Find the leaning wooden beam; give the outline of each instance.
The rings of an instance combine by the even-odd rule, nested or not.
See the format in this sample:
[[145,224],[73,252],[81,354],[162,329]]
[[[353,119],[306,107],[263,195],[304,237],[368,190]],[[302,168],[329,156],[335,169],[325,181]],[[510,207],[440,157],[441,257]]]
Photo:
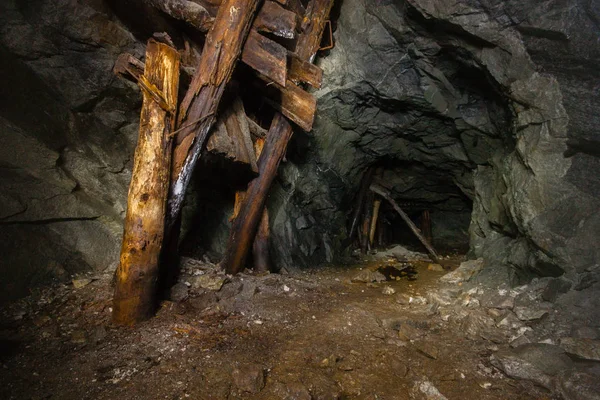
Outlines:
[[359,191],[357,195],[353,214],[347,239],[343,247],[347,247],[352,241],[354,234],[357,230],[358,223],[361,213],[363,209],[364,200],[367,193],[372,182],[373,176],[375,169],[374,167],[369,167],[362,177],[360,186]]
[[196,163],[209,132],[215,121],[215,115],[226,85],[230,79],[253,20],[259,0],[224,0],[218,12],[213,26],[207,35],[202,55],[191,84],[181,104],[178,121],[179,131],[176,138],[176,145],[173,156],[173,164],[171,178],[171,187],[168,206],[167,225],[168,231],[179,215],[186,190]]
[[311,130],[314,120],[316,112],[316,98],[289,80],[287,80],[285,87],[280,85],[275,82],[266,83],[260,82],[255,83],[260,91],[265,95],[265,101],[274,108],[307,132]]
[[[268,133],[265,145],[259,160],[259,176],[250,183],[246,198],[241,206],[240,212],[233,224],[224,258],[220,264],[228,273],[235,274],[243,270],[249,249],[254,239],[270,187],[276,175],[278,167],[285,154],[288,143],[292,135],[292,127],[286,119],[280,114],[276,113]],[[299,37],[296,53],[299,59],[309,61],[318,49],[325,22],[333,4],[334,0],[312,0],[310,4],[310,11],[305,14],[304,19],[322,21],[323,23],[309,24]],[[315,37],[318,39],[310,40],[304,36]]]
[[378,222],[379,212],[381,203],[381,199],[375,199],[373,203],[372,219],[371,224],[369,238],[369,243],[371,247],[372,248],[373,248],[376,229]]
[[370,229],[371,225],[373,208],[372,207],[374,197],[374,193],[370,190],[366,195],[366,200],[364,204],[364,215],[362,231],[361,244],[361,253],[366,254],[369,249],[370,241],[369,242],[370,234]]
[[370,188],[371,191],[381,196],[388,201],[406,223],[411,230],[424,246],[427,250],[433,259],[436,263],[440,263],[439,257],[434,248],[421,233],[420,231],[408,216],[398,205],[393,199],[387,190],[381,186],[377,184],[372,184]]
[[[128,197],[128,203],[119,265],[116,275],[116,286],[114,298],[113,319],[117,324],[130,325],[150,317],[153,313],[159,258],[163,239],[165,210],[169,183],[171,152],[171,141],[168,134],[174,129],[179,77],[179,54],[177,50],[167,45],[151,40],[147,44],[144,74],[139,77],[143,95],[143,102],[140,120],[139,137],[134,158],[134,163]],[[162,99],[166,104],[162,104],[157,98]]]
[[244,268],[247,255],[252,244],[262,215],[268,191],[275,177],[279,165],[284,155],[287,144],[292,133],[291,125],[282,115],[276,114],[269,130],[266,141],[259,160],[259,177],[253,180],[250,184],[247,192],[239,207],[239,213],[233,222],[225,257],[221,264],[228,273],[235,274]]

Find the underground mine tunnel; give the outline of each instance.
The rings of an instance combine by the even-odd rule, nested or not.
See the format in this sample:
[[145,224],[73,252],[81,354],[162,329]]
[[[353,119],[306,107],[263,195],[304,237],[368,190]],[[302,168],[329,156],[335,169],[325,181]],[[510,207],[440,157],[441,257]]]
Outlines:
[[0,398],[7,399],[495,399],[600,399],[600,167],[600,5],[592,0],[464,0],[6,0],[0,3],[0,250]]

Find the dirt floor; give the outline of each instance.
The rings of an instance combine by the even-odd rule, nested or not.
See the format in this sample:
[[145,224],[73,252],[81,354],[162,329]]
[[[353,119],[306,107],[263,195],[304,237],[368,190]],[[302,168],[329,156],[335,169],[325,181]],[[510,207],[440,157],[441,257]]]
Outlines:
[[[76,289],[71,285],[51,288],[5,308],[0,331],[0,399],[377,399],[533,399],[521,384],[506,377],[489,364],[490,355],[504,345],[491,334],[473,336],[463,320],[440,312],[431,298],[446,271],[429,270],[426,262],[415,262],[416,280],[410,275],[388,282],[351,282],[355,277],[381,267],[381,260],[352,266],[322,268],[302,273],[259,276],[245,275],[228,279],[218,292],[206,291],[184,293],[178,302],[164,302],[155,318],[134,328],[114,327],[110,321],[112,288],[110,273],[74,283],[82,288]],[[457,266],[463,257],[454,256],[445,260],[447,265]],[[469,312],[468,298],[462,307]]]

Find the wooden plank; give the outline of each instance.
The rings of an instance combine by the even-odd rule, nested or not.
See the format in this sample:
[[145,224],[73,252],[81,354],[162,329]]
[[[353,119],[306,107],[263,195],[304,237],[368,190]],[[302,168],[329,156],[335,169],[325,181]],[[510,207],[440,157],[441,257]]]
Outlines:
[[[234,221],[223,260],[220,265],[230,274],[236,274],[244,269],[248,252],[256,234],[270,187],[276,175],[279,164],[283,158],[289,141],[293,133],[291,125],[281,114],[276,113],[268,133],[266,142],[258,162],[259,170],[259,176],[250,183],[247,196],[240,208],[240,214]],[[314,24],[309,26],[299,36],[296,54],[301,60],[312,61],[311,54],[316,54],[322,34],[324,24]],[[312,0],[310,4],[310,11],[305,15],[305,19],[325,20],[329,14],[335,0]],[[312,40],[304,36],[316,36],[319,40]],[[294,85],[290,81],[286,86]]]
[[189,88],[181,104],[178,121],[179,131],[176,138],[176,146],[174,151],[167,219],[167,229],[168,231],[180,212],[186,190],[194,168],[209,132],[215,120],[215,115],[226,85],[229,81],[242,51],[242,46],[248,34],[255,15],[259,0],[224,0],[218,12],[213,26],[207,35],[202,55]]
[[302,60],[292,54],[289,58],[288,77],[291,81],[297,84],[302,83],[300,82],[306,83],[317,89],[321,88],[323,73],[322,69],[311,63]]
[[[140,80],[149,82],[146,86],[142,86],[143,102],[140,120],[139,136],[134,158],[134,162],[128,196],[128,201],[119,266],[116,273],[116,285],[114,297],[113,319],[116,324],[131,325],[150,317],[153,313],[160,252],[163,240],[165,211],[169,184],[171,153],[171,141],[168,133],[173,130],[175,125],[175,116],[172,110],[176,108],[178,91],[180,62],[177,50],[169,46],[152,40],[147,43],[145,68]],[[156,101],[157,96],[164,99],[168,106],[166,109]],[[150,94],[147,90],[149,86],[161,93]]]
[[372,184],[370,188],[371,191],[381,196],[388,201],[401,217],[409,227],[411,230],[428,251],[431,257],[435,262],[439,264],[440,260],[438,255],[433,247],[422,234],[420,230],[416,226],[408,216],[398,205],[393,199],[389,193],[388,190],[377,184]]
[[226,108],[218,118],[206,145],[206,150],[211,153],[220,155],[234,162],[248,165],[253,172],[257,173],[258,169],[251,136],[242,102],[237,96],[233,101],[231,107]]
[[284,47],[260,34],[254,30],[251,30],[246,41],[242,54],[242,61],[246,64],[271,81],[277,83],[281,86],[285,86],[287,77],[287,51]]
[[307,132],[311,130],[316,112],[316,107],[317,103],[315,98],[310,94],[289,80],[288,80],[285,87],[275,84],[270,85],[259,82],[255,83],[265,96],[265,101],[275,109],[280,112]]
[[267,32],[280,37],[288,39],[293,39],[296,35],[296,31],[297,15],[292,11],[287,10],[273,1],[267,0],[261,8],[253,25],[253,29],[259,32]]

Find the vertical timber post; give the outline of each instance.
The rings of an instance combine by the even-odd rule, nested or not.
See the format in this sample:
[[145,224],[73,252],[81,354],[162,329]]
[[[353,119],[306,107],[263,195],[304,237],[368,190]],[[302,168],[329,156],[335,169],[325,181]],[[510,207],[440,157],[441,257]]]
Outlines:
[[138,143],[135,151],[132,177],[128,194],[128,201],[119,266],[116,275],[116,287],[114,297],[113,319],[116,324],[131,325],[151,317],[154,309],[159,260],[164,234],[165,211],[170,178],[171,144],[169,134],[174,128],[179,80],[180,60],[177,50],[165,44],[150,39],[147,45],[144,75],[139,78],[143,96]]

